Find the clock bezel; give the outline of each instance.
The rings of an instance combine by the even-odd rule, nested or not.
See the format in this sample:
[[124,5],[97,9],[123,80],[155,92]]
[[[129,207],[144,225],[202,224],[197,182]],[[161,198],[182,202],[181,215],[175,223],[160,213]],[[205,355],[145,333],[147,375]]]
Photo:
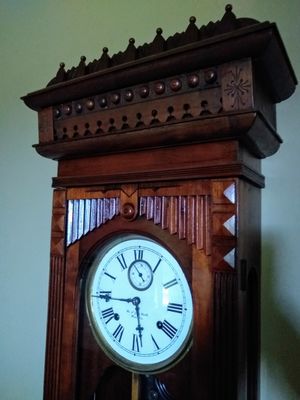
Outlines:
[[192,316],[189,328],[184,341],[180,347],[173,355],[159,363],[142,364],[131,361],[122,356],[108,344],[105,338],[94,319],[89,299],[91,282],[97,270],[97,267],[107,252],[117,245],[125,240],[132,239],[145,239],[155,243],[164,248],[177,262],[183,275],[189,290],[193,302],[192,288],[186,275],[185,270],[182,264],[175,253],[162,241],[158,238],[149,235],[144,232],[126,232],[126,231],[115,235],[104,238],[94,246],[93,255],[88,259],[90,260],[85,283],[85,308],[94,339],[109,359],[130,372],[139,373],[152,374],[164,372],[175,366],[184,358],[191,348],[193,341],[193,332],[194,312],[192,309]]

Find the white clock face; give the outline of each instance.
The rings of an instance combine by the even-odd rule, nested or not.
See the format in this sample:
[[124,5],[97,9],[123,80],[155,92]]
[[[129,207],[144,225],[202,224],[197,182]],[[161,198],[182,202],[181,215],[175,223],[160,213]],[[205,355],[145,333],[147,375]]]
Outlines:
[[123,367],[132,371],[148,373],[161,371],[171,366],[183,356],[191,344],[191,335],[193,316],[193,306],[191,293],[184,274],[179,264],[172,254],[158,243],[143,236],[127,235],[104,246],[93,264],[88,277],[86,296],[87,309],[93,332],[99,344],[108,356]]

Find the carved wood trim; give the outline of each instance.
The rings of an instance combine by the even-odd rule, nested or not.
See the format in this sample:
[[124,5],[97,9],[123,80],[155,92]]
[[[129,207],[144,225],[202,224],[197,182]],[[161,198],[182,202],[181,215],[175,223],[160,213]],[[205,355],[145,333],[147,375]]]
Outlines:
[[[269,156],[277,151],[282,141],[278,134],[263,115],[256,110],[238,111],[227,112],[190,117],[177,120],[165,121],[170,115],[166,108],[160,121],[150,124],[158,115],[153,116],[148,126],[135,127],[122,130],[114,129],[108,132],[97,133],[99,120],[96,115],[92,115],[77,132],[75,137],[61,139],[48,142],[42,142],[34,146],[40,155],[57,160],[70,159],[70,157],[119,153],[130,151],[195,143],[203,143],[234,139],[243,143],[256,157],[261,158]],[[71,137],[75,128],[79,129],[79,125],[73,125],[71,120],[69,124],[61,128],[67,132],[71,129]],[[119,110],[118,121],[119,126],[126,114]],[[203,107],[208,107],[204,100]],[[183,108],[181,118],[185,112]]]
[[38,115],[39,138],[39,142],[43,142],[48,143],[52,141],[53,139],[54,122],[53,117],[53,112],[52,107],[47,107],[39,112]]
[[48,400],[56,400],[59,396],[60,374],[61,339],[63,326],[63,297],[65,285],[65,231],[66,209],[66,194],[65,190],[55,190],[53,193],[53,203],[51,233],[51,250],[50,267],[48,311],[47,339],[46,348],[45,375],[44,398]]
[[209,196],[204,196],[189,195],[185,196],[141,196],[139,203],[139,215],[144,217],[148,220],[153,220],[154,224],[160,225],[162,229],[167,229],[171,235],[177,234],[180,239],[186,239],[189,244],[195,244],[198,249],[204,249],[206,254],[210,254],[210,228],[209,219],[210,205]]
[[60,373],[61,353],[62,342],[61,341],[63,325],[63,298],[65,283],[65,260],[63,256],[51,256],[50,269],[49,289],[48,310],[47,340],[46,347],[45,374],[44,397],[47,400],[57,400],[59,397]]
[[121,215],[124,219],[128,221],[132,221],[136,218],[138,211],[138,185],[136,184],[128,184],[126,185],[122,185],[122,189],[120,192],[120,211]]
[[56,189],[53,194],[53,209],[52,214],[51,237],[51,255],[64,256],[65,246],[65,235],[66,203],[65,204],[66,195],[65,190]]
[[234,62],[222,65],[221,70],[222,68],[222,93],[223,107],[224,111],[241,110],[249,109],[254,107],[253,94],[253,88],[252,75],[251,60],[249,59],[243,61],[239,60],[239,62]]
[[237,210],[237,182],[234,180],[216,180],[212,182],[212,264],[213,270],[231,270],[236,268],[236,260],[237,256],[236,252],[237,240],[237,225],[238,221]]
[[213,360],[214,382],[213,389],[213,399],[218,400],[222,398],[228,400],[235,399],[237,395],[237,388],[235,383],[237,378],[237,333],[237,273],[233,273],[217,271],[213,273],[214,285],[214,298],[213,302],[214,312],[214,317]]
[[[155,225],[159,225],[164,230],[168,230],[171,235],[177,234],[180,239],[187,240],[188,244],[195,244],[196,248],[204,250],[206,255],[211,254],[211,231],[210,214],[211,210],[210,201],[210,186],[206,181],[202,181],[197,185],[189,186],[189,184],[163,187],[157,190],[149,188],[138,189],[138,185],[122,185],[120,189],[114,191],[116,197],[108,198],[85,198],[79,189],[77,193],[79,197],[68,200],[68,214],[66,238],[68,246],[78,240],[83,236],[111,220],[116,216],[120,215],[128,221],[133,221],[137,216],[144,217],[148,220],[152,220]],[[95,192],[95,197],[105,196],[99,192]],[[158,191],[159,195],[150,195]],[[183,195],[176,195],[179,191]],[[73,190],[73,196],[77,192]],[[193,194],[202,192],[204,194]],[[90,191],[89,196],[93,195]]]
[[61,176],[53,179],[53,187],[66,187],[87,186],[103,184],[112,184],[122,182],[128,182],[129,183],[133,181],[141,183],[157,181],[158,182],[164,182],[166,179],[175,181],[179,179],[183,180],[198,179],[237,177],[245,178],[260,188],[264,187],[265,180],[263,176],[252,169],[239,162],[228,164],[209,165],[199,166],[196,165],[188,167],[180,168],[157,170],[145,171],[141,170],[124,172],[106,173],[104,171],[102,176],[94,175],[92,176],[88,175],[75,177],[73,176]]
[[[267,22],[260,23],[250,18],[236,18],[230,5],[221,21],[209,24],[198,29],[195,24],[195,17],[191,17],[190,24],[185,32],[177,33],[166,40],[162,36],[162,31],[159,27],[154,42],[135,48],[134,39],[130,39],[126,50],[110,57],[106,46],[100,59],[86,64],[86,58],[82,56],[78,65],[66,71],[62,62],[55,78],[50,81],[50,87],[29,94],[22,98],[31,109],[39,110],[53,104],[61,104],[67,101],[93,95],[101,88],[104,92],[142,82],[161,79],[169,74],[180,74],[200,68],[209,68],[210,66],[248,57],[255,59],[259,65],[259,70],[268,75],[270,92],[274,102],[282,101],[293,93],[297,80],[282,43],[276,24]],[[284,79],[278,79],[281,75]]]
[[218,35],[238,30],[252,25],[256,25],[258,21],[248,18],[236,18],[231,5],[225,6],[225,13],[221,21],[211,22],[198,28],[196,24],[196,18],[192,15],[189,20],[189,24],[184,32],[174,34],[167,39],[162,36],[163,31],[160,27],[156,31],[156,35],[151,43],[146,43],[141,46],[136,47],[134,38],[130,38],[126,50],[117,53],[110,57],[108,53],[108,48],[104,46],[102,56],[97,60],[95,60],[86,65],[86,58],[82,56],[78,65],[65,72],[65,64],[61,63],[56,75],[46,86],[51,86],[61,82],[68,81],[79,77],[124,64],[133,61],[166,52],[188,44],[200,42]]
[[[52,138],[45,137],[40,143],[58,142],[95,136],[102,136],[115,133],[125,133],[131,130],[142,130],[156,126],[156,127],[167,124],[172,125],[175,123],[181,122],[211,115],[216,115],[222,111],[220,86],[212,85],[210,89],[194,91],[184,94],[177,94],[176,97],[165,97],[141,102],[133,103],[111,108],[105,107],[103,110],[98,104],[100,100],[97,98],[88,100],[94,104],[92,112],[81,112],[71,111],[71,115],[64,110],[76,110],[81,103],[76,102],[61,106],[62,108],[53,110],[54,115],[53,125],[54,129]],[[232,107],[230,111],[235,110]],[[181,82],[178,78],[177,82]]]
[[66,234],[68,246],[78,240],[84,235],[99,227],[119,214],[119,198],[116,197],[112,198],[88,199],[68,200],[68,211],[67,234]]

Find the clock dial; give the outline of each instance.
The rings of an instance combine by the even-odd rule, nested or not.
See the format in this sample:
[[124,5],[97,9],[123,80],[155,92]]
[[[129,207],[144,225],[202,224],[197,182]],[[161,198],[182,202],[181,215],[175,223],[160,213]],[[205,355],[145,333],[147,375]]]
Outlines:
[[98,343],[110,358],[129,370],[148,373],[161,371],[171,366],[183,356],[191,344],[191,335],[193,316],[193,306],[191,293],[184,274],[178,262],[170,252],[158,243],[143,236],[127,236],[109,243],[101,249],[90,270],[87,283],[86,297],[87,309],[93,332]]
[[149,263],[142,259],[143,255],[143,251],[140,250],[139,253],[140,253],[139,258],[132,262],[128,270],[128,277],[129,281],[133,288],[137,289],[138,290],[147,290],[150,286],[152,284],[153,278],[153,272],[151,267]]

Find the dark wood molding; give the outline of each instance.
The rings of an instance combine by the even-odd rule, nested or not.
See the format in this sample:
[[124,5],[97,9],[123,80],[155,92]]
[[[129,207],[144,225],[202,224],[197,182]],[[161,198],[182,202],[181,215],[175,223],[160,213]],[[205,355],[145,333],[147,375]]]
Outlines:
[[[236,112],[234,113],[222,113],[218,115],[207,115],[204,117],[190,117],[188,122],[186,119],[179,121],[162,122],[144,128],[126,129],[115,130],[104,134],[84,136],[80,138],[71,139],[65,139],[60,141],[35,145],[36,150],[40,155],[57,160],[64,159],[76,158],[89,155],[96,155],[116,153],[148,149],[194,143],[196,144],[236,139],[248,148],[256,157],[261,158],[267,157],[275,153],[278,149],[282,141],[278,134],[266,121],[260,113],[252,112]],[[263,130],[264,134],[260,134]]]
[[231,164],[226,164],[212,165],[170,170],[166,169],[163,171],[154,171],[127,172],[116,174],[109,174],[101,176],[70,176],[53,178],[53,187],[56,188],[65,187],[63,188],[90,186],[109,185],[121,182],[127,183],[138,182],[144,183],[147,182],[164,182],[168,177],[168,180],[181,180],[194,178],[195,179],[212,179],[220,177],[224,178],[231,177],[239,177],[250,181],[257,186],[263,188],[265,180],[263,176],[252,169],[240,163],[235,163]]
[[[57,104],[87,96],[98,94],[99,87],[103,91],[112,90],[151,80],[155,80],[169,75],[192,71],[197,68],[206,68],[216,64],[249,57],[257,60],[257,64],[262,73],[267,74],[272,97],[274,102],[282,101],[291,95],[295,89],[297,81],[277,28],[275,24],[267,22],[248,25],[225,33],[216,32],[212,37],[195,42],[176,47],[167,51],[126,62],[97,72],[75,77],[41,90],[29,94],[22,98],[28,106],[36,111],[53,104]],[[277,75],[283,76],[283,80],[277,82]]]

